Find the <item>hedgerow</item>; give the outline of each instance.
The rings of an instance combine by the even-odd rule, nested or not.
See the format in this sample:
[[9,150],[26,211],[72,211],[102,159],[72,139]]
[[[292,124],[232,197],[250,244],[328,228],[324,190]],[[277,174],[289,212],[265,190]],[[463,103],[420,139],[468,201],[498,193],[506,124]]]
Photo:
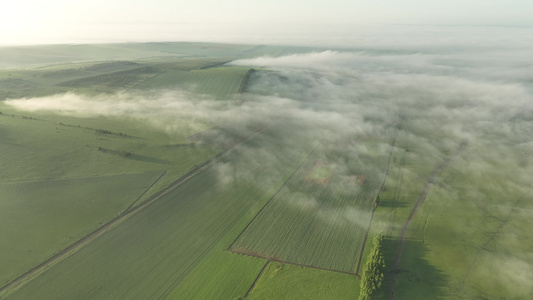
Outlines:
[[382,286],[384,280],[385,262],[382,246],[383,238],[383,234],[379,233],[381,234],[377,234],[373,240],[373,247],[364,268],[361,283],[360,296],[360,300],[367,300],[372,298]]

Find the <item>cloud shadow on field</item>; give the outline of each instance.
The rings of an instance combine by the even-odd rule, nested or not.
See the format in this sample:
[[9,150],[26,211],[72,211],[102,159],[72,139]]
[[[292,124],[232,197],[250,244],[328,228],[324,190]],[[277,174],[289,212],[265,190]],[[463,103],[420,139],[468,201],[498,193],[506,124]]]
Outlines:
[[424,244],[422,240],[416,239],[405,239],[403,245],[398,267],[394,268],[394,261],[396,257],[399,245],[399,239],[384,238],[383,243],[383,249],[385,257],[387,269],[381,295],[376,299],[391,299],[392,292],[395,299],[446,299],[450,297],[450,292],[448,287],[450,278],[441,270],[431,264],[425,257],[429,250]]

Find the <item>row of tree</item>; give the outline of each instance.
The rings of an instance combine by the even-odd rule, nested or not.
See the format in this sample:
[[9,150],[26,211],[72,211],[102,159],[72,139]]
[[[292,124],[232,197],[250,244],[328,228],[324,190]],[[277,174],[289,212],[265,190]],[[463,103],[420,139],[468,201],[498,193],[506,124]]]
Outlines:
[[385,268],[385,260],[383,252],[383,234],[379,233],[374,237],[373,242],[373,247],[365,265],[361,281],[360,300],[367,300],[372,298],[383,285]]

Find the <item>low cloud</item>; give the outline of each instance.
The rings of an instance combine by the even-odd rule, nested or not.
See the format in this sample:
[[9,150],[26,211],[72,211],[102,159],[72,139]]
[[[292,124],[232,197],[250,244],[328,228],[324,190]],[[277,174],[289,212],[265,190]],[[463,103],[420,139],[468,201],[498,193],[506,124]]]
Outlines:
[[352,63],[356,57],[356,54],[348,52],[342,52],[327,50],[327,51],[288,55],[279,57],[266,56],[248,59],[242,59],[233,61],[232,64],[236,65],[283,68],[294,68],[302,70],[328,70],[332,68],[338,68],[347,63]]

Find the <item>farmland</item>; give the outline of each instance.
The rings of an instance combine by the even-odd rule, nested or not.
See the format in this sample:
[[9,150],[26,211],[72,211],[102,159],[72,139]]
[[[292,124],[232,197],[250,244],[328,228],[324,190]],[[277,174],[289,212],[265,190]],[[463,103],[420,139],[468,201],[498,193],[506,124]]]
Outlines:
[[[280,261],[356,274],[360,255],[374,205],[383,181],[386,168],[386,159],[375,158],[360,162],[366,157],[344,157],[343,173],[335,171],[331,163],[323,160],[318,164],[316,155],[312,155],[308,159],[265,208],[237,239],[230,249],[235,252]],[[363,184],[358,184],[356,178],[362,174],[369,179]],[[323,149],[316,150],[326,156]],[[328,166],[324,172],[322,165]]]
[[469,73],[451,80],[443,69],[456,66],[444,60],[433,69],[419,70],[420,65],[402,62],[409,50],[327,50],[308,47],[167,42],[94,45],[62,45],[0,48],[0,75],[0,299],[353,299],[359,296],[364,266],[373,256],[373,241],[378,234],[385,263],[383,279],[375,294],[378,299],[527,299],[532,292],[531,224],[532,122],[528,108],[532,95],[517,82],[513,85]]

